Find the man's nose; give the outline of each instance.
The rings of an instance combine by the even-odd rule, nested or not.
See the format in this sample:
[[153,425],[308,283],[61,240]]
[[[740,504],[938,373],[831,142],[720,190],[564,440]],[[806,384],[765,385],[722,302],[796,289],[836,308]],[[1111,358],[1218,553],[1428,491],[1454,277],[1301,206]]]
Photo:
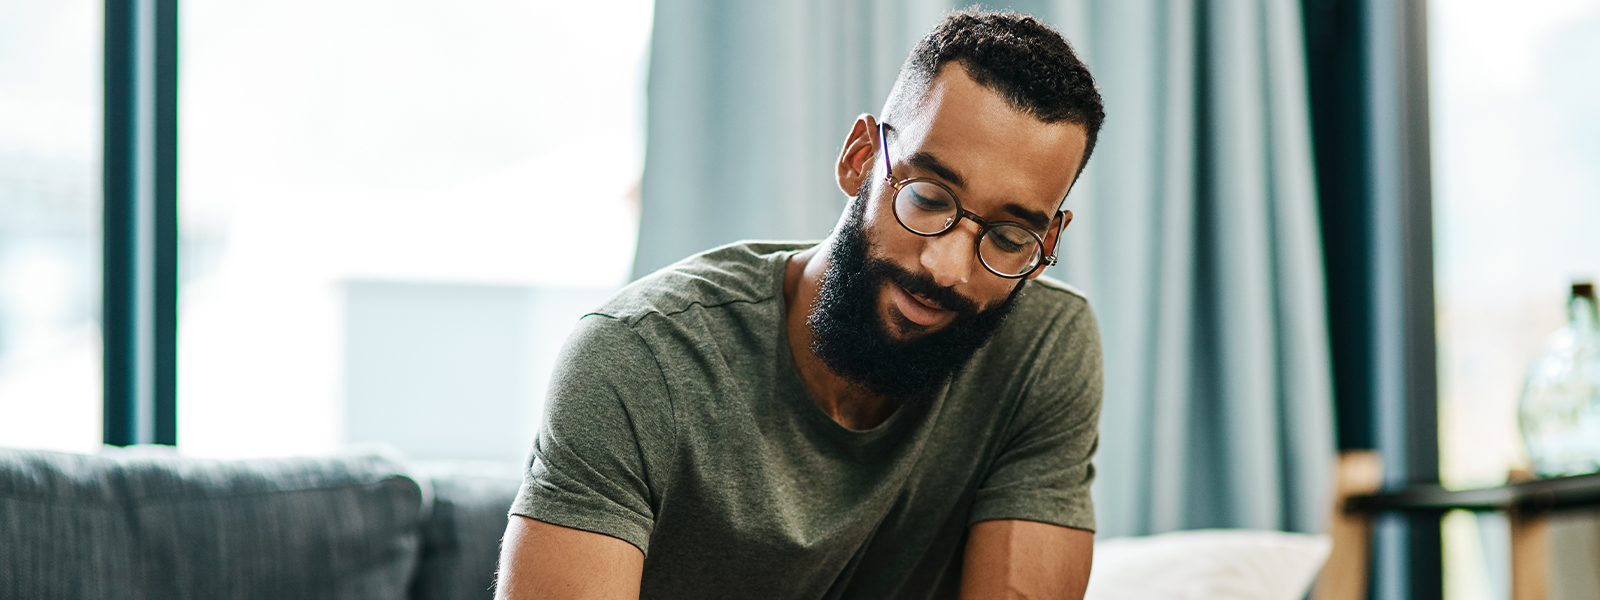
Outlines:
[[945,288],[968,282],[977,258],[973,250],[976,246],[975,241],[980,229],[977,224],[964,218],[950,230],[939,236],[927,238],[921,256],[921,262],[937,283]]

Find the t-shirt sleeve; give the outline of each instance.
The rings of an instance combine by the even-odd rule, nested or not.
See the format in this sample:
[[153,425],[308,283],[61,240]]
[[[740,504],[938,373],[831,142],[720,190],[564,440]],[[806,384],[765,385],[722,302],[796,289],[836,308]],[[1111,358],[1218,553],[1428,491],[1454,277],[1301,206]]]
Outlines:
[[1019,402],[997,456],[976,492],[969,523],[991,520],[1012,519],[1033,521],[1092,531],[1096,528],[1090,487],[1095,475],[1092,458],[1098,444],[1098,427],[1102,390],[1101,348],[1096,320],[1085,302],[1079,302],[1076,311],[1058,316],[1042,337],[1024,370]]
[[623,322],[603,315],[583,317],[558,358],[547,396],[546,413],[524,473],[524,481],[509,512],[557,525],[608,535],[629,542],[646,553],[661,495],[660,482],[653,480],[673,444],[671,406],[662,372],[645,342]]

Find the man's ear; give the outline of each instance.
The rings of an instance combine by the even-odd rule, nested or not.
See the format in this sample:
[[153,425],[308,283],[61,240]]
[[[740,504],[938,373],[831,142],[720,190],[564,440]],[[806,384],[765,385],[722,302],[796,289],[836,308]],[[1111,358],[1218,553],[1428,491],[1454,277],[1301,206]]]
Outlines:
[[854,196],[859,192],[864,178],[870,170],[872,161],[876,156],[878,145],[875,138],[877,125],[874,117],[869,114],[861,114],[855,121],[841,151],[836,167],[836,181],[842,191],[849,196]]
[[[1069,225],[1073,218],[1073,213],[1069,210],[1063,209],[1057,217],[1051,223],[1044,240],[1044,256],[1056,256],[1061,232]],[[1046,269],[1040,268],[1028,275],[1026,279],[1033,279],[1043,274]]]

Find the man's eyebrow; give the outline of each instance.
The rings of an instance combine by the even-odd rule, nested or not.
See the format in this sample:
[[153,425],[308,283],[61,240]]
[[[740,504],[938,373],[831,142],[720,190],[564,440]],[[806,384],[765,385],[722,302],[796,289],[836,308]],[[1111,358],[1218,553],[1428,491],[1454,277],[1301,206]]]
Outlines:
[[1003,210],[1021,219],[1036,231],[1041,232],[1045,231],[1050,225],[1051,217],[1043,212],[1025,207],[1016,203],[1008,203],[1002,206]]
[[[934,155],[925,151],[919,151],[907,159],[906,163],[923,170],[929,171],[957,187],[964,187],[964,180],[959,173],[943,163]],[[1028,208],[1018,203],[1008,203],[1003,205],[1002,209],[1014,216],[1021,219],[1036,231],[1042,232],[1049,227],[1051,217],[1043,212]]]
[[907,159],[907,163],[918,168],[929,171],[957,187],[964,187],[964,179],[955,171],[940,161],[937,157],[925,151],[919,151]]

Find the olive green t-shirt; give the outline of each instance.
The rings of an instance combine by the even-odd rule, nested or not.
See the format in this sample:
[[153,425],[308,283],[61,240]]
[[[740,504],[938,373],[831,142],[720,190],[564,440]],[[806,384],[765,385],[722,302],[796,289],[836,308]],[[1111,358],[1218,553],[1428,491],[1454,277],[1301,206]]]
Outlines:
[[702,253],[632,284],[583,319],[563,350],[549,390],[546,420],[538,436],[512,514],[620,538],[644,551],[642,598],[939,598],[956,596],[967,528],[984,520],[1019,519],[1093,530],[1094,518],[1090,494],[1101,397],[1101,356],[1096,321],[1082,295],[1043,276],[1028,283],[1001,329],[930,403],[903,406],[878,427],[861,432],[841,427],[816,406],[799,378],[786,340],[783,286],[787,258],[813,244],[739,243]]

